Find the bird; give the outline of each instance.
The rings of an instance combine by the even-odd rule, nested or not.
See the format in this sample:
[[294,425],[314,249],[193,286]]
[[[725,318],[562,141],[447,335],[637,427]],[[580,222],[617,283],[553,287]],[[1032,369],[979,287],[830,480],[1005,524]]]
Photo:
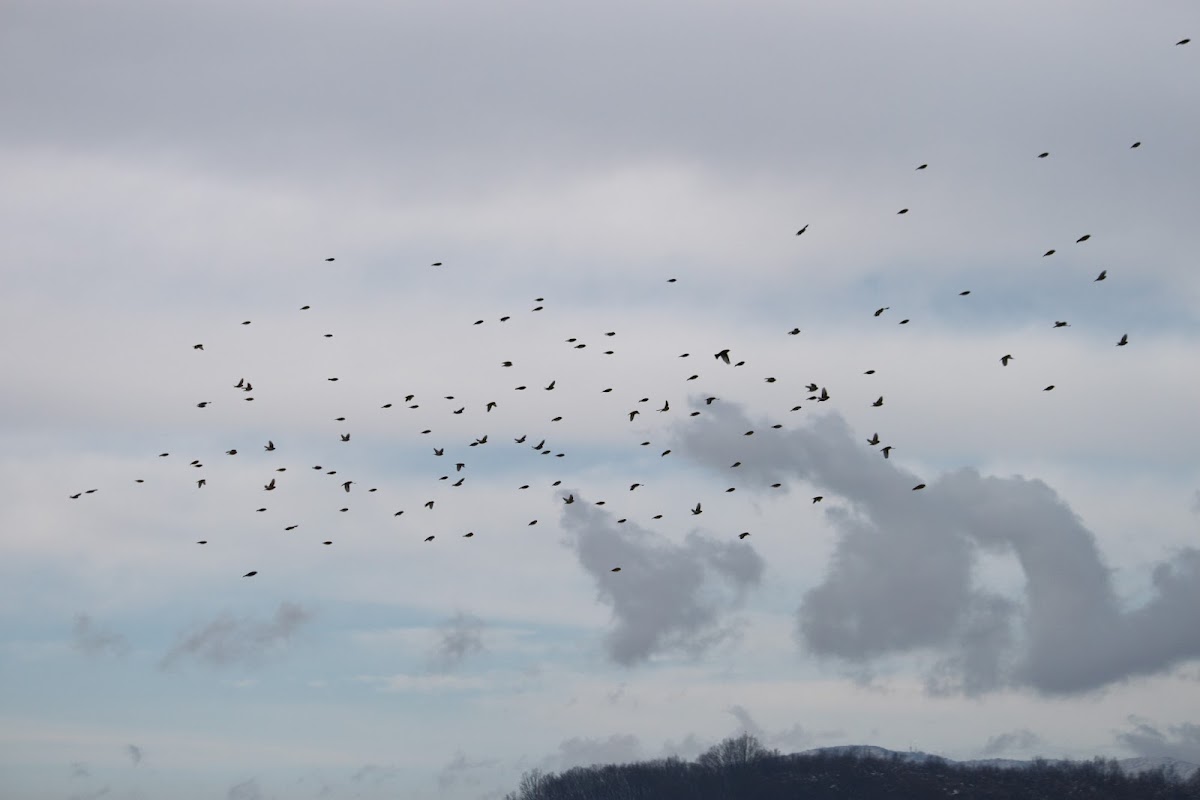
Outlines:
[[77,494],[70,495],[70,499],[78,499],[80,498],[82,493],[75,493]]
[[660,409],[657,410],[660,412],[664,412],[669,411],[669,401],[664,401],[664,406]]
[[252,570],[241,577],[252,577],[258,574],[257,571]]
[[823,496],[814,496],[812,499],[812,503],[815,504],[820,502],[823,500]]
[[197,404],[198,409],[199,408],[204,408],[208,405],[213,401],[204,401]]
[[326,262],[331,262],[335,261],[335,258],[331,257],[325,259]]
[[455,483],[451,484],[452,487],[458,487],[463,485],[465,479],[463,478],[458,479]]
[[1055,321],[1053,327],[1055,328],[1070,327],[1069,323],[1065,321]]
[[880,439],[877,432],[872,435],[872,437],[866,440],[868,444],[873,446],[879,444],[881,440]]
[[485,404],[486,412],[490,412],[494,408],[497,406],[497,402],[491,401]]
[[805,224],[802,228],[797,231],[795,235],[799,236],[806,232],[809,226],[809,224]]
[[463,538],[470,538],[474,536],[474,532],[469,532],[465,534],[464,534]]
[[435,537],[434,535],[430,535],[423,540],[426,542],[434,541]]
[[881,450],[882,454],[885,459],[889,458],[889,454],[893,447],[894,446],[884,446]]
[[350,441],[351,434],[347,433],[345,434],[340,434],[340,439],[342,442],[346,442]]
[[545,387],[545,390],[552,390],[555,388],[556,382],[557,381],[553,380]]
[[1102,270],[1099,275],[1095,278],[1093,282],[1097,282],[1105,280],[1107,276],[1107,270]]
[[920,483],[913,487],[912,491],[915,491],[923,489],[927,486],[923,483]]
[[691,511],[692,515],[698,515],[702,513],[701,503],[698,502],[695,507]]
[[1048,152],[1043,152],[1036,157],[1040,159],[1048,157],[1051,154]]
[[245,379],[243,378],[238,380],[240,381],[232,387],[234,388],[243,388],[245,385]]
[[1190,38],[1185,38],[1177,42],[1176,41],[1176,46],[1186,45],[1187,44],[1191,41]]
[[165,452],[159,454],[159,457],[168,457],[169,455],[170,454]]
[[1043,254],[1043,258],[1054,254],[1056,251],[1055,249],[1051,249],[1049,250]]
[[472,446],[486,444],[489,436],[485,435],[481,437],[476,439],[472,444]]
[[705,399],[705,403],[706,405],[710,405],[718,398],[714,397],[706,397]]
[[767,377],[763,380],[768,383],[772,383],[776,382],[777,379],[774,377]]
[[355,481],[345,481],[342,486],[346,493],[350,493],[350,487]]
[[442,456],[444,453],[444,448],[438,449],[440,448],[434,448],[433,451],[435,456]]
[[1002,366],[1007,366],[1009,361],[1015,358],[1011,354],[1007,354],[1002,356],[1000,360]]
[[430,500],[432,501],[427,501],[423,506],[429,509],[433,509],[435,501]]
[[461,462],[457,462],[455,465],[456,471],[457,472],[461,471],[465,466],[465,463]]
[[877,400],[872,403],[872,407],[881,407],[883,404],[883,398],[881,395]]
[[903,325],[907,324],[911,321],[910,320],[906,318],[907,319],[903,319],[897,324]]
[[876,370],[872,369],[868,369],[862,374],[867,375],[871,375],[875,374]]
[[269,482],[269,483],[264,485],[264,490],[269,491],[276,489],[276,481],[273,477]]
[[826,388],[822,388],[818,401],[821,402],[827,401],[831,398]]
[[437,261],[439,262],[434,262],[430,265],[433,266],[442,266],[443,262]]
[[197,482],[197,488],[200,488],[206,485],[206,480],[204,479],[199,479]]
[[573,494],[569,494],[567,497],[563,498],[564,504],[571,504],[575,502]]
[[300,307],[300,310],[310,310],[311,306],[307,305]]
[[630,421],[632,422],[634,419],[634,417],[640,413],[637,409],[630,411],[628,415]]
[[193,349],[198,350],[203,350],[205,346],[201,343],[200,343],[198,344],[193,345]]
[[204,545],[208,543],[207,540],[201,540],[196,542],[197,544]]
[[299,526],[297,525],[293,525],[285,527],[285,531],[290,531],[295,529]]
[[1050,391],[1054,389],[1056,385],[1048,385],[1042,390],[1045,391]]
[[889,309],[891,307],[881,307],[874,312],[874,317],[879,317],[884,311]]
[[959,291],[959,296],[966,296],[970,294],[970,290]]
[[902,215],[908,213],[909,209],[907,208],[903,208],[897,212],[898,215]]
[[235,449],[230,449],[232,450],[225,451],[227,455],[236,455],[238,451]]
[[248,321],[244,321],[240,324],[244,325],[247,325],[251,324],[251,321],[247,320]]
[[1128,335],[1124,333],[1118,342],[1116,346],[1124,346],[1128,344]]
[[1132,149],[1140,147],[1141,143],[1140,141],[1135,141],[1130,147],[1130,149]]
[[643,484],[637,483],[632,483],[630,487],[629,491],[633,491],[637,488]]
[[790,336],[791,335],[799,335],[802,331],[797,327],[788,332]]
[[1078,239],[1077,238],[1076,243],[1081,243],[1086,241],[1090,239],[1091,238],[1090,234],[1085,234]]
[[516,443],[524,443],[526,440],[526,435],[522,435],[521,437],[514,439],[515,444]]
[[327,541],[323,541],[322,544],[328,546],[328,545],[332,545],[332,541],[326,540]]
[[621,571],[621,567],[614,567],[609,571],[614,573],[619,572]]
[[715,359],[723,360],[726,365],[730,363],[729,353],[729,349],[724,349],[714,354]]
[[740,539],[744,539],[752,534],[749,533],[751,532],[743,532],[738,535],[739,540]]
[[917,170],[923,170],[927,168],[929,164],[922,164],[915,169]]

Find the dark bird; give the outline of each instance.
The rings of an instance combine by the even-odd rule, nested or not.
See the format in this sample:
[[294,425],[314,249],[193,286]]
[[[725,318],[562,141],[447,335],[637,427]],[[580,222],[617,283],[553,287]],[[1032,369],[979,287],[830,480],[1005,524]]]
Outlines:
[[881,407],[883,404],[883,398],[881,395],[877,400],[872,403],[872,407]]
[[199,408],[204,408],[212,402],[213,401],[204,401],[197,404],[198,409]]
[[521,437],[514,439],[515,444],[516,443],[523,443],[525,442],[527,437],[526,435],[522,435]]
[[970,294],[970,290],[966,290],[959,292],[959,296],[966,296]]
[[1086,241],[1090,239],[1090,234],[1085,234],[1078,239],[1077,238],[1076,243],[1081,243]]
[[768,383],[772,383],[776,382],[777,379],[774,377],[768,377],[763,380]]
[[876,370],[872,369],[868,369],[862,374],[867,375],[871,375],[875,374]]
[[457,462],[455,465],[456,471],[457,472],[461,471],[465,466],[465,463],[461,462]]
[[635,416],[639,414],[640,412],[636,409],[630,412],[629,413],[629,421],[633,421]]
[[169,455],[170,454],[165,452],[159,454],[159,457],[168,457]]
[[633,483],[630,487],[631,492],[643,484],[637,483]]
[[1054,254],[1057,251],[1054,249],[1050,249],[1043,254],[1043,258]]
[[497,403],[493,401],[489,401],[485,407],[486,412],[490,412],[493,408],[497,407]]
[[1056,385],[1049,385],[1042,390],[1045,391],[1050,391],[1054,389]]
[[552,380],[549,385],[545,386],[545,390],[552,390],[555,388],[556,382],[555,380]]
[[350,487],[355,481],[347,481],[341,484],[346,493],[350,493]]
[[922,170],[927,168],[929,164],[922,164],[915,169],[918,170]]
[[335,261],[335,258],[330,257],[325,259],[326,262],[331,262]]
[[914,486],[912,490],[915,491],[923,489],[927,486],[925,485],[927,484],[921,483],[915,486]]
[[285,527],[285,531],[290,531],[295,529],[299,526],[297,525],[293,525]]
[[207,540],[201,540],[196,542],[197,544],[204,545],[208,543]]
[[897,212],[898,215],[902,215],[908,213],[909,209],[907,208],[903,208]]
[[885,459],[889,458],[889,454],[893,447],[889,445],[890,446],[884,446],[881,451]]
[[434,535],[430,535],[423,540],[426,542],[434,541],[435,537]]
[[327,380],[331,382],[335,382],[339,380],[337,377],[333,377],[331,378],[327,378]]
[[664,457],[672,452],[669,448],[660,454],[660,457]]
[[469,532],[465,534],[464,534],[463,538],[470,538],[474,536],[474,532]]
[[791,335],[798,335],[802,332],[799,328],[793,328],[792,330],[788,332],[790,336]]
[[257,575],[257,571],[251,571],[242,576],[243,577],[251,577]]
[[97,489],[90,489],[83,492],[86,494],[91,494],[97,492]]
[[797,231],[795,235],[799,236],[806,232],[809,226],[808,224],[805,224],[802,228]]
[[274,451],[276,448],[272,440],[269,440],[267,444],[263,447],[265,451]]
[[536,445],[532,446],[532,449],[540,451],[542,450],[545,444],[545,440],[543,439]]
[[831,398],[826,388],[822,388],[818,401],[821,402],[827,401]]
[[563,497],[564,504],[571,504],[575,502],[573,494],[571,494],[564,498]]
[[424,507],[431,509],[434,507],[434,501],[430,500],[432,501],[425,502]]
[[699,375],[698,374],[694,374],[687,378],[687,381],[695,380],[698,379]]
[[675,278],[671,278],[666,282],[673,283],[677,281],[677,279]]
[[437,261],[439,262],[434,262],[430,265],[433,266],[442,266],[443,262]]
[[723,362],[729,365],[730,361],[729,354],[729,349],[724,349],[714,354],[714,358],[725,361]]
[[866,440],[868,444],[874,446],[879,444],[881,440],[878,436],[877,431],[872,437]]
[[736,468],[740,466],[741,466],[742,462],[738,461],[737,461],[732,464],[731,464],[730,468]]
[[739,540],[740,539],[744,539],[752,534],[749,533],[751,532],[743,532],[738,535]]
[[812,503],[815,504],[822,501],[823,500],[823,496],[814,496],[812,499]]
[[451,484],[454,487],[458,487],[463,485],[465,479],[463,478],[458,479],[455,483]]
[[303,306],[302,306],[300,310],[310,310],[311,306],[307,305]]
[[270,491],[276,489],[276,481],[273,477],[268,484],[264,485],[264,490]]
[[391,408],[393,404],[391,403],[387,403],[380,407],[383,409]]
[[881,307],[874,312],[874,317],[879,317],[884,311],[889,309],[891,307]]
[[695,507],[691,511],[692,515],[698,515],[702,513],[701,505],[702,504],[698,502]]
[[1036,157],[1040,159],[1048,157],[1050,153],[1048,152],[1043,152]]
[[235,449],[230,449],[232,450],[225,451],[227,455],[236,455],[238,451]]
[[907,319],[903,319],[897,324],[903,325],[907,324],[911,321],[910,320],[906,318]]
[[1131,146],[1131,150],[1132,149],[1140,147],[1141,143],[1140,141],[1136,141],[1138,142],[1134,142]]
[[251,324],[251,321],[245,321],[241,323],[243,325],[247,325]]
[[1176,46],[1185,45],[1189,43],[1191,41],[1190,38],[1185,38],[1177,42],[1176,41]]
[[78,499],[80,498],[82,493],[77,493],[75,494],[70,496],[70,499]]
[[465,411],[465,407],[460,407],[462,408],[453,411],[452,413],[457,414],[461,414]]
[[710,405],[718,398],[714,397],[706,397],[705,400],[706,405]]
[[473,444],[478,445],[486,444],[488,440],[488,435],[485,435],[481,437],[476,439]]
[[328,545],[332,545],[332,541],[330,541],[326,540],[328,541],[323,541],[322,544],[328,546]]
[[609,570],[612,572],[619,572],[621,571],[621,567],[616,567]]
[[245,379],[243,378],[244,379],[239,379],[239,382],[232,387],[234,388],[243,388],[245,385]]
[[1002,356],[1000,360],[1003,366],[1007,366],[1010,360],[1014,358],[1011,354],[1007,354]]
[[199,350],[203,350],[205,346],[201,343],[202,344],[197,344],[193,345],[193,349]]
[[1123,334],[1116,346],[1124,346],[1128,344],[1128,334]]
[[1096,279],[1092,282],[1096,282],[1105,280],[1107,276],[1107,271],[1103,269]]
[[1069,327],[1069,323],[1065,321],[1055,321],[1053,326],[1054,328]]
[[669,411],[669,401],[664,401],[664,406],[660,409],[657,410],[660,412],[664,412]]
[[806,385],[805,389],[810,392],[817,392],[819,388],[816,384],[811,383]]
[[484,320],[480,319],[482,320],[478,320],[474,323],[472,324],[477,325],[483,324]]
[[347,442],[351,440],[350,439],[351,434],[347,433],[345,434],[341,434],[339,439],[343,442]]

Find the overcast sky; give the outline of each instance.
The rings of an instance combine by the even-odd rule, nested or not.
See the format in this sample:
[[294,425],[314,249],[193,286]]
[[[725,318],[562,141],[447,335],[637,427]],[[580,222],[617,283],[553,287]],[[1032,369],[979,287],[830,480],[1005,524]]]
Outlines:
[[963,758],[1170,755],[1199,762],[1200,662],[1200,271],[1196,271],[1200,53],[1200,14],[1190,2],[654,2],[5,2],[0,10],[0,275],[0,487],[0,794],[24,798],[496,798],[515,787],[523,770],[698,753],[742,730],[783,751],[857,742]]

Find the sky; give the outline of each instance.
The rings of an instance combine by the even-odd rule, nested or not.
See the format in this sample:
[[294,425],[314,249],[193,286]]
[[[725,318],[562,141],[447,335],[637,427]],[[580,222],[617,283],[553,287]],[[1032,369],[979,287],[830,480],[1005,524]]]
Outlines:
[[1200,763],[1200,369],[1200,273],[1196,269],[1200,52],[1200,14],[1191,2],[707,2],[513,3],[9,0],[0,9],[0,281],[0,487],[0,793],[12,798],[501,798],[529,770],[696,754],[743,730],[783,752],[854,743],[972,758],[1172,756]]

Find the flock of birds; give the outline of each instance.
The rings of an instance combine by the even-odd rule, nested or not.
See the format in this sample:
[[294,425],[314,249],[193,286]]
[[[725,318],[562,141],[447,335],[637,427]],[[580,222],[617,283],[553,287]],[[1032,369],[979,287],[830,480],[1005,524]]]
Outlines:
[[[548,446],[546,437],[539,435],[536,443],[528,444],[529,436],[524,433],[511,439],[516,446],[527,445],[540,455],[561,458],[567,455]],[[461,487],[466,479],[462,474],[468,467],[468,461],[454,461],[454,471],[437,478],[452,487]],[[822,403],[830,401],[832,397],[828,387],[810,383],[806,385],[807,401]],[[745,366],[745,360],[735,360],[730,347],[711,354],[718,363],[735,368]],[[229,386],[243,394],[243,401],[253,401],[254,384],[243,376]],[[882,440],[877,432],[865,440],[869,447],[878,447],[883,458],[887,459],[894,448],[891,444],[881,446]],[[627,413],[628,422],[634,422],[642,412],[637,406],[651,402],[650,397],[641,397]],[[269,493],[279,489],[278,478],[272,474],[262,485],[262,491]],[[358,482],[354,480],[342,480],[333,486],[349,495]],[[470,448],[489,446],[489,434],[484,434],[465,444]],[[404,396],[404,403],[408,409],[420,409],[417,395],[411,393]],[[67,495],[72,501],[96,493],[98,489],[92,488]],[[431,447],[431,458],[445,458],[447,445]],[[1005,353],[998,358],[1001,367],[1007,367],[1016,357],[1011,353]],[[572,336],[565,342],[582,351],[588,345]],[[316,465],[310,468],[330,476],[337,475],[339,471]],[[544,311],[545,297],[536,297],[532,312]],[[272,439],[262,445],[264,452],[274,453],[279,449]],[[704,509],[700,501],[688,509],[693,517],[700,515]],[[500,404],[494,400],[484,403],[484,414],[492,412]],[[556,390],[558,380],[552,379],[540,389],[547,392]],[[573,493],[561,495],[562,502],[569,505],[578,501]],[[1129,335],[1123,332],[1115,346],[1122,347],[1129,345]],[[1067,321],[1057,319],[1051,324],[1054,329],[1071,327]],[[657,413],[668,413],[672,411],[669,400],[664,400]],[[880,319],[891,307],[884,306],[874,310],[873,316]],[[190,467],[201,470],[205,466],[200,458],[190,460]],[[207,487],[206,477],[196,477],[195,484],[198,490]],[[1087,243],[1092,237],[1086,233],[1074,240],[1078,246]],[[351,443],[351,432],[338,433],[341,443]],[[210,400],[195,402],[196,409],[205,409],[214,403]],[[877,408],[884,406],[885,398],[882,394],[869,406]],[[1104,282],[1108,276],[1107,270],[1101,270],[1093,282]],[[795,231],[796,238],[806,234],[810,226],[806,224]],[[717,396],[704,397],[705,407],[719,401]],[[239,456],[239,449],[231,448],[223,451],[226,456]],[[803,333],[798,326],[785,332],[792,337]],[[463,415],[467,409],[464,405],[450,411],[454,415]],[[424,509],[433,510],[436,500],[424,501]],[[636,482],[629,484],[628,491],[633,492],[644,484]],[[514,367],[514,361],[506,360],[499,363],[502,368]],[[925,482],[912,486],[913,492],[926,489]],[[825,497],[818,495],[811,497],[811,503],[820,503]],[[1043,253],[1043,258],[1053,256],[1057,251],[1052,248]],[[517,385],[513,391],[523,392],[530,388],[526,385]],[[191,346],[196,351],[205,351],[203,342]],[[242,577],[255,577],[259,571],[251,569]],[[736,536],[743,540],[752,534],[744,530]],[[436,534],[424,536],[423,542],[434,542]],[[380,405],[381,409],[391,409],[396,404],[389,402]],[[923,163],[916,167],[917,171],[928,170],[929,164]],[[1191,40],[1186,38],[1176,42],[1177,46],[1187,45]],[[1046,159],[1051,154],[1042,151],[1035,158]],[[617,331],[605,331],[604,337],[616,337]],[[687,381],[700,380],[699,373],[688,376]],[[765,376],[765,383],[776,383],[776,377]],[[693,410],[688,413],[693,417],[701,415],[703,410]],[[1143,142],[1135,141],[1129,149],[1139,149]],[[469,539],[475,536],[474,530],[460,535]],[[622,565],[612,565],[611,572],[621,572]],[[285,473],[288,467],[275,467],[275,473]],[[783,483],[771,483],[771,489],[783,488]],[[898,325],[907,325],[911,319],[905,318],[898,321]],[[330,538],[320,542],[327,547],[334,543]],[[312,311],[309,304],[298,309],[302,312]],[[512,316],[500,316],[499,322],[508,322]],[[256,513],[268,512],[268,507],[255,508]],[[285,531],[296,530],[299,524],[284,527]],[[209,539],[200,539],[196,544],[207,546]],[[430,266],[442,268],[444,262],[436,261]],[[398,518],[405,513],[402,508],[392,515]],[[896,214],[909,214],[909,208],[902,208]],[[1041,391],[1051,391],[1056,387],[1051,383]],[[743,436],[754,436],[755,430],[746,430]],[[550,422],[560,422],[564,417],[556,415]],[[735,461],[730,468],[739,468],[743,462]],[[661,452],[661,458],[670,455],[671,449]],[[157,457],[169,458],[171,453],[163,452]],[[872,376],[877,371],[869,369],[863,374]],[[455,395],[445,395],[444,400],[455,400]],[[420,434],[431,434],[433,429],[423,429]],[[651,446],[651,441],[641,441],[640,446]],[[971,295],[970,290],[962,290],[960,296]],[[478,319],[472,325],[482,325],[486,320]],[[557,488],[563,481],[557,480],[550,485]],[[519,490],[530,489],[530,484],[520,485]],[[651,518],[659,521],[665,515],[657,514]],[[677,278],[668,278],[667,283],[676,284]],[[682,353],[678,358],[689,358],[691,353]],[[527,524],[534,527],[539,520],[533,519]],[[784,425],[776,423],[770,428],[781,429]],[[326,381],[337,382],[339,377],[329,377]],[[614,350],[604,350],[605,355],[614,355]],[[789,410],[798,411],[802,406],[797,404]],[[137,477],[134,483],[143,484],[145,480]],[[340,507],[339,512],[349,512],[349,507]],[[338,417],[335,421],[345,423],[346,417]],[[245,320],[240,325],[249,326],[252,320]],[[335,257],[327,257],[325,262],[335,262]],[[332,333],[324,333],[324,338],[334,338]],[[600,500],[594,503],[602,507],[606,501]],[[725,492],[734,492],[737,487],[729,487]],[[377,488],[368,488],[367,493],[375,493]],[[617,523],[626,523],[628,518],[620,518]],[[609,386],[602,393],[614,392]]]

